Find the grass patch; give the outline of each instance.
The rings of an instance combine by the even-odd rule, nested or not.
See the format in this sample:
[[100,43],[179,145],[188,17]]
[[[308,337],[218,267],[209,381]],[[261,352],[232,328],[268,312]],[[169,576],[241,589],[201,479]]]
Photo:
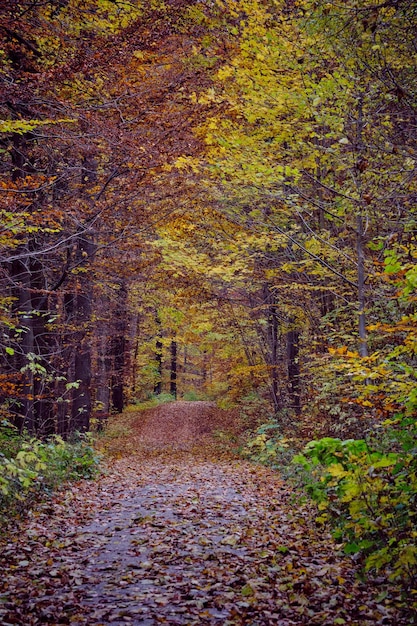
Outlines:
[[131,405],[125,408],[124,412],[141,411],[153,408],[157,406],[171,402],[175,402],[176,398],[171,394],[165,392],[160,394],[155,394],[151,396],[145,400],[137,400]]

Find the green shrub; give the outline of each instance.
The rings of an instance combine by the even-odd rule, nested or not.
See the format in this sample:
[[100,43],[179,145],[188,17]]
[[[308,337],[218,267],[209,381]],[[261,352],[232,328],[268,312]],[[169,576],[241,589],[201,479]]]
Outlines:
[[98,471],[99,458],[92,446],[88,436],[80,435],[70,442],[66,442],[60,436],[54,436],[44,442],[38,439],[12,435],[13,445],[8,444],[7,434],[2,428],[0,460],[0,517],[8,517],[19,512],[42,493],[47,494],[51,492],[67,481],[93,477]]
[[[277,424],[277,421],[274,421],[272,416],[273,412],[270,401],[264,398],[258,392],[251,392],[241,397],[235,405],[238,407],[240,418],[243,426],[245,426],[249,431],[253,431],[258,428],[262,428],[263,424]],[[220,408],[232,408],[227,406],[226,406]]]
[[185,392],[181,398],[185,401],[196,401],[207,400],[207,396],[194,390],[190,390],[190,391]]
[[21,442],[21,438],[19,434],[18,429],[13,425],[6,419],[0,419],[0,453],[2,453],[6,456],[11,457],[15,456],[19,450]]
[[137,398],[130,407],[127,407],[127,410],[142,410],[150,408],[163,404],[176,401],[176,398],[171,394],[166,392],[162,392],[159,394],[149,394],[145,400],[143,399]]
[[359,553],[363,555],[366,570],[377,570],[383,572],[392,580],[402,580],[406,585],[416,580],[417,574],[417,457],[416,428],[415,423],[397,416],[396,420],[387,421],[382,429],[367,440],[345,440],[326,438],[308,443],[301,454],[295,456],[293,462],[301,466],[308,477],[306,488],[317,503],[321,513],[316,522],[331,524],[335,538],[344,542],[345,553]]
[[277,423],[272,421],[261,425],[247,442],[242,450],[242,455],[246,458],[273,468],[281,470],[288,465],[293,457],[294,453],[292,446],[292,440],[280,434],[280,428]]
[[154,396],[157,404],[163,404],[175,401],[176,400],[175,396],[167,392],[161,392],[161,393]]

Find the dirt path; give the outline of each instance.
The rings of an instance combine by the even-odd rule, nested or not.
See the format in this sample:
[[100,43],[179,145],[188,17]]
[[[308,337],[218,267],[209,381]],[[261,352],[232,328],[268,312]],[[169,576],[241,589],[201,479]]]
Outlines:
[[178,402],[160,407],[139,418],[135,433],[129,442],[129,449],[137,451],[134,455],[116,462],[97,483],[82,483],[30,517],[24,529],[5,547],[3,602],[0,607],[0,624],[151,625],[247,625],[254,626],[302,624],[332,625],[336,624],[383,625],[410,624],[409,620],[401,620],[388,591],[381,586],[370,587],[358,581],[351,561],[340,557],[326,532],[316,525],[311,511],[295,499],[290,489],[271,471],[235,459],[210,460],[210,432],[217,429],[222,417],[211,403]]

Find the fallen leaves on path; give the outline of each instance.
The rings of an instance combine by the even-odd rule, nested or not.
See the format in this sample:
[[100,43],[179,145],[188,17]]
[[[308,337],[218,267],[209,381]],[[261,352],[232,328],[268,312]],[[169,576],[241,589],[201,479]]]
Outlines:
[[[12,534],[2,551],[3,585],[0,624],[44,624],[134,624],[148,626],[156,624],[271,625],[313,624],[410,625],[410,617],[401,618],[392,593],[382,583],[369,585],[359,581],[352,561],[339,555],[327,533],[314,522],[315,514],[307,505],[301,504],[288,486],[272,471],[237,459],[207,460],[207,453],[199,457],[196,443],[205,443],[210,424],[210,407],[179,403],[154,412],[140,423],[147,425],[137,430],[136,455],[116,461],[97,483],[82,482],[31,514],[17,534]],[[182,428],[176,448],[175,421],[183,419]]]

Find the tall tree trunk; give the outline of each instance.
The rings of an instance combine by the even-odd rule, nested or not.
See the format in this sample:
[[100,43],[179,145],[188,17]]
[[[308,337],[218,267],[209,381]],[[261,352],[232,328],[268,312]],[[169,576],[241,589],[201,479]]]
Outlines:
[[32,305],[34,312],[33,321],[34,343],[35,352],[38,356],[41,368],[34,378],[34,391],[35,411],[38,434],[45,436],[50,435],[56,432],[55,395],[55,385],[53,381],[53,366],[51,362],[56,343],[47,323],[53,314],[49,295],[44,293],[47,289],[46,269],[37,256],[33,256],[30,263],[32,294]]
[[279,382],[279,370],[278,366],[279,358],[279,319],[274,295],[271,291],[270,286],[266,284],[263,291],[264,301],[268,306],[268,312],[267,321],[268,325],[267,336],[268,351],[267,358],[271,374],[271,396],[275,412],[281,411],[282,407],[281,392]]
[[163,347],[162,340],[162,334],[161,321],[158,314],[156,312],[155,320],[157,327],[157,331],[155,347],[155,358],[157,365],[157,378],[154,387],[154,392],[156,395],[160,395],[162,391],[162,351]]
[[[9,282],[11,286],[11,293],[14,300],[13,311],[17,319],[17,329],[20,339],[16,347],[11,363],[15,373],[20,373],[18,401],[13,403],[13,411],[16,420],[16,424],[20,430],[26,429],[33,434],[36,430],[36,426],[34,406],[34,383],[33,362],[29,363],[30,355],[34,355],[33,309],[31,295],[30,257],[12,261],[9,267]],[[12,146],[10,153],[12,165],[11,174],[13,182],[23,179],[27,173],[27,143],[30,138],[30,134],[21,135],[13,134],[11,138]],[[16,249],[16,256],[20,254],[25,255],[29,249],[23,244]]]
[[97,343],[96,372],[94,385],[96,389],[95,396],[95,400],[97,408],[96,416],[99,421],[99,429],[103,426],[110,410],[110,385],[112,365],[110,352],[108,347],[110,342],[109,330],[107,323],[102,323],[97,330]]
[[19,396],[18,402],[14,403],[14,412],[16,416],[16,424],[21,431],[25,429],[32,433],[36,432],[36,424],[34,402],[34,384],[35,350],[33,324],[33,311],[31,295],[31,285],[30,262],[27,258],[25,261],[13,261],[11,269],[11,279],[17,286],[14,290],[16,301],[15,308],[18,320],[18,328],[20,335],[20,341],[16,348],[14,362],[15,370],[21,373]]
[[72,326],[73,322],[74,306],[74,302],[75,294],[69,291],[60,295],[58,306],[58,313],[62,329],[59,336],[59,358],[57,368],[60,374],[59,379],[56,385],[56,395],[60,400],[57,407],[57,431],[63,438],[67,438],[70,432],[72,408],[72,393],[67,387],[67,383],[74,383],[74,342]]
[[[83,275],[83,281],[78,283],[76,292],[74,296],[74,324],[76,329],[75,338],[74,380],[77,385],[73,393],[71,431],[85,432],[89,430],[92,405],[91,400],[91,353],[92,349],[89,328],[91,320],[92,308],[92,283],[88,276]],[[95,251],[95,246],[90,236],[85,235],[78,237],[78,244],[77,256],[81,259],[92,259]]]
[[358,108],[357,129],[356,146],[357,150],[356,161],[356,182],[361,200],[361,204],[358,210],[356,223],[357,239],[357,273],[358,285],[359,341],[359,354],[363,357],[368,356],[368,352],[366,328],[366,316],[365,309],[366,305],[365,292],[365,264],[364,241],[364,232],[362,212],[363,203],[362,196],[362,192],[361,169],[360,165],[365,147],[363,141],[363,130],[364,126],[363,113],[363,94],[361,93],[358,100]]
[[124,385],[125,369],[127,314],[127,288],[123,282],[118,292],[116,302],[114,335],[112,342],[112,346],[113,368],[111,384],[111,392],[112,408],[116,413],[121,413],[124,408]]
[[72,408],[72,414],[71,431],[82,432],[87,432],[89,428],[92,407],[91,402],[91,352],[90,348],[86,343],[84,339],[75,355],[74,372],[74,377],[78,386],[74,390]]
[[120,334],[113,338],[112,346],[113,358],[113,371],[111,383],[111,397],[112,409],[117,413],[121,413],[124,408],[124,380],[125,358],[125,345],[126,343],[124,335]]
[[[289,390],[292,406],[296,413],[300,414],[301,410],[300,391],[301,393],[300,384],[300,373],[299,350],[300,331],[291,327],[287,334],[287,362],[288,372]],[[290,319],[291,326],[295,322]]]
[[137,365],[139,351],[140,324],[140,318],[137,313],[132,323],[132,330],[131,341],[133,346],[133,353],[131,365],[131,391],[134,398],[136,393],[138,363]]
[[365,309],[366,305],[365,290],[365,269],[364,246],[364,237],[362,216],[358,213],[357,220],[357,240],[358,288],[359,321],[359,354],[363,357],[368,356],[366,325],[366,316]]
[[[92,368],[92,346],[90,334],[91,319],[93,307],[93,282],[89,265],[93,260],[96,249],[92,233],[88,230],[89,223],[88,219],[84,225],[84,230],[77,239],[76,259],[80,266],[84,265],[85,272],[79,274],[75,296],[75,311],[74,318],[76,330],[76,339],[74,367],[74,379],[78,386],[74,390],[72,408],[72,431],[85,432],[89,430],[92,407],[91,390]],[[83,162],[81,170],[81,184],[82,190],[81,194],[84,198],[86,205],[90,204],[89,185],[94,184],[97,178],[97,164],[92,154],[88,154],[83,157]]]
[[173,339],[171,342],[171,350],[170,348],[171,356],[170,381],[170,392],[173,397],[177,399],[177,342]]

